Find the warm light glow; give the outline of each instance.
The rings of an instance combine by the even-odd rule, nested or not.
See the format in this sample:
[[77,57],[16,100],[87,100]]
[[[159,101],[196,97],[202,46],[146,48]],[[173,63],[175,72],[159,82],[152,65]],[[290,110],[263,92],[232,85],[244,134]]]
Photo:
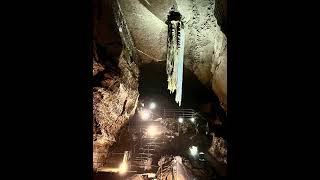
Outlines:
[[160,133],[157,127],[155,126],[149,126],[147,130],[147,134],[151,137],[153,137],[159,134]]
[[150,118],[151,114],[149,110],[142,110],[140,113],[141,118],[144,120],[146,120]]
[[151,103],[150,104],[149,108],[151,109],[155,109],[156,108],[156,104],[153,102]]
[[198,148],[195,146],[193,146],[189,148],[190,152],[192,156],[196,156],[198,152]]
[[124,162],[120,164],[119,169],[119,173],[121,174],[125,174],[127,172],[128,168],[128,167],[127,163]]
[[102,167],[98,169],[98,172],[110,172],[115,173],[119,172],[119,168],[112,167],[114,168],[110,167]]
[[183,118],[179,117],[181,118],[178,118],[178,122],[181,123],[183,123]]
[[195,122],[195,118],[192,117],[190,120],[192,121],[190,122]]
[[158,118],[153,121],[161,121],[162,119],[163,118]]

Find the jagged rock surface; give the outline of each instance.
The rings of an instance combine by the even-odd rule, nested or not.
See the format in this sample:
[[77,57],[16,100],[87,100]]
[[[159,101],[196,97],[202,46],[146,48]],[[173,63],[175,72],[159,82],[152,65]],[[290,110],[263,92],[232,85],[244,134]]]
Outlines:
[[126,39],[120,38],[126,36],[125,32],[120,32],[116,23],[112,5],[114,1],[104,0],[93,0],[93,35],[94,39],[93,48],[93,76],[94,81],[93,94],[93,168],[96,170],[105,164],[107,159],[109,149],[116,140],[117,135],[122,127],[125,125],[134,114],[138,101],[139,94],[138,89],[139,70],[135,62],[131,62],[136,59],[132,56],[131,47],[128,47],[128,43],[131,39]]
[[215,137],[214,133],[213,136],[212,144],[209,150],[208,151],[216,160],[222,163],[227,164],[227,142],[221,137]]
[[93,139],[93,162],[94,170],[104,165],[106,161],[109,147],[115,142],[115,137],[122,126],[134,115],[138,100],[139,95],[138,88],[138,77],[139,71],[137,66],[133,66],[129,67],[128,65],[123,51],[119,59],[119,67],[121,71],[119,76],[109,75],[106,72],[104,81],[113,82],[111,83],[100,83],[104,86],[100,87],[93,87],[93,119],[94,117],[93,126],[94,124],[93,130],[94,134]]
[[186,167],[184,162],[185,160],[186,159],[179,156],[172,157],[170,156],[163,156],[158,162],[159,168],[157,172],[157,178],[161,180],[173,180],[177,179],[180,180],[184,180],[195,179],[195,178],[191,171],[192,170],[187,167]]

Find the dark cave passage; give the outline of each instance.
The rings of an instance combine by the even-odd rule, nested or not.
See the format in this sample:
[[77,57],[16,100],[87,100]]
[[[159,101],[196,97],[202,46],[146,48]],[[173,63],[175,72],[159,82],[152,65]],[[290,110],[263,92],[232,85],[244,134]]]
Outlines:
[[[160,108],[175,109],[193,109],[201,113],[208,121],[210,129],[215,132],[216,136],[226,138],[225,124],[226,118],[226,112],[223,110],[217,97],[213,91],[207,87],[206,88],[188,68],[184,68],[182,102],[180,108],[174,100],[176,94],[171,94],[167,88],[167,81],[166,66],[165,62],[155,63],[143,64],[140,68],[139,88],[140,96],[139,100],[145,102],[155,101]],[[219,124],[213,123],[217,119],[222,122]]]
[[[142,171],[144,170],[135,166],[131,167],[131,170],[136,171],[140,173],[157,171],[157,162],[164,156],[180,156],[188,160],[195,169],[201,168],[211,176],[218,175],[215,169],[211,164],[201,165],[196,163],[189,153],[189,147],[195,145],[199,148],[199,152],[203,152],[208,153],[213,138],[210,133],[213,132],[216,137],[222,137],[226,140],[225,121],[225,113],[219,105],[219,102],[213,91],[202,84],[190,70],[184,68],[183,95],[181,108],[180,108],[174,100],[174,94],[170,94],[167,88],[167,77],[166,73],[165,62],[144,64],[140,66],[139,90],[140,95],[139,99],[139,103],[143,102],[147,104],[151,102],[156,102],[157,108],[153,110],[156,114],[161,114],[161,110],[166,108],[173,109],[194,109],[202,114],[204,119],[198,121],[197,130],[199,134],[194,133],[197,131],[191,129],[186,132],[188,133],[177,136],[159,147],[152,157],[153,164],[155,167],[147,171]],[[141,127],[147,128],[147,123],[142,121],[137,109],[135,114],[119,131],[116,138],[116,142],[110,147],[109,159],[111,160],[116,158],[116,161],[121,161],[118,156],[112,154],[121,153],[128,150],[132,152],[132,158],[139,155],[136,153],[141,145],[143,137],[143,132],[141,132]],[[212,105],[208,108],[202,108],[208,104]],[[222,121],[218,124],[214,123],[217,120]],[[103,77],[99,73],[96,78]]]
[[[142,97],[147,98],[153,96],[159,96],[166,97],[169,99],[166,101],[164,101],[165,105],[176,104],[174,101],[174,94],[170,94],[169,90],[167,88],[166,62],[155,63],[143,64],[140,68],[139,91]],[[190,108],[200,110],[201,105],[203,105],[212,102],[215,104],[219,104],[218,99],[212,90],[204,86],[190,70],[184,67],[183,82],[183,88],[182,101],[181,108]],[[177,108],[179,106],[172,105],[171,106]]]

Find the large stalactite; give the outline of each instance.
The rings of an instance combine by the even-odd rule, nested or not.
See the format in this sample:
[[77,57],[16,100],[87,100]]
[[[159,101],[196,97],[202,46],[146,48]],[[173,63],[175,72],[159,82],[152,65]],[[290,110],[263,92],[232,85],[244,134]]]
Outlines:
[[168,88],[171,94],[176,91],[175,101],[181,106],[182,96],[183,69],[184,56],[185,36],[184,29],[184,25],[182,21],[182,16],[177,10],[177,9],[173,6],[168,16],[166,23],[168,25],[167,58],[166,68],[168,79]]
[[[192,71],[204,85],[211,88],[218,97],[223,109],[227,112],[227,38],[225,34],[221,29],[220,25],[225,23],[219,22],[225,19],[219,16],[224,16],[224,9],[222,8],[222,0],[163,0],[159,1],[155,0],[148,0],[148,3],[142,0],[118,0],[121,7],[133,40],[142,63],[148,63],[153,62],[166,61],[167,47],[167,26],[165,23],[167,15],[172,5],[176,6],[184,17],[185,25],[185,48],[184,63],[185,67]],[[218,6],[220,11],[215,11]]]

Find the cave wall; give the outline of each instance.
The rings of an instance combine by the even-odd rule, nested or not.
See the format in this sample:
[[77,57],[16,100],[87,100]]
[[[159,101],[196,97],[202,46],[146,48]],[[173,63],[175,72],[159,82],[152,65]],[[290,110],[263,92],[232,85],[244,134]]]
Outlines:
[[[186,37],[185,54],[185,67],[191,70],[204,85],[211,87],[219,99],[224,110],[227,110],[227,38],[221,30],[215,15],[223,14],[220,9],[219,13],[215,13],[216,1],[212,0],[133,0],[129,1],[123,0],[118,0],[124,15],[139,57],[142,63],[149,63],[153,61],[166,61],[167,39],[167,26],[165,22],[169,10],[172,5],[176,5],[181,13],[184,17]],[[220,17],[219,19],[224,19]]]
[[[106,0],[93,0],[94,9],[93,13],[94,25],[93,60],[93,146],[93,168],[96,170],[104,165],[108,157],[109,148],[115,143],[117,135],[122,126],[124,126],[134,114],[137,106],[139,96],[138,87],[139,69],[135,62],[127,42],[131,39],[123,39],[128,35],[119,32],[117,24],[112,10],[112,1]],[[122,23],[121,27],[126,25]]]
[[[138,100],[139,95],[138,88],[138,81],[137,76],[133,74],[126,61],[124,57],[123,52],[119,59],[119,67],[121,70],[121,76],[109,76],[106,80],[112,79],[113,83],[108,86],[100,87],[93,87],[93,108],[94,128],[93,155],[94,159],[93,160],[95,169],[101,167],[106,162],[109,147],[115,142],[115,137],[122,126],[134,115]],[[138,74],[138,69],[137,67],[133,70]]]

